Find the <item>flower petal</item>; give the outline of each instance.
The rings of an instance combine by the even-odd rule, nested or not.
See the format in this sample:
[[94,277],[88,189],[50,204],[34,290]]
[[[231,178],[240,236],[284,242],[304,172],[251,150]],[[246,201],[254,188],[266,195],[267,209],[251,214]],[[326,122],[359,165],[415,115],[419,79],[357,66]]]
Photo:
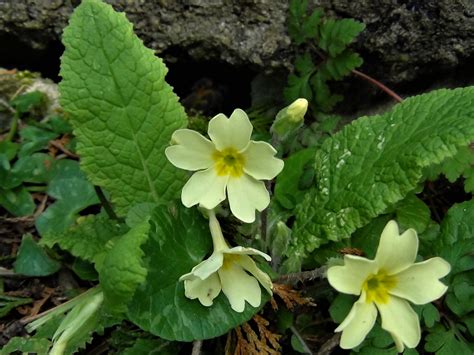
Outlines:
[[443,295],[447,291],[448,287],[438,280],[447,275],[451,269],[450,264],[440,257],[436,257],[419,263],[414,264],[396,275],[397,283],[395,287],[390,290],[390,294],[406,299],[415,304],[425,304],[434,301]]
[[231,263],[226,267],[222,267],[218,272],[220,279],[223,293],[225,294],[229,301],[233,310],[240,313],[244,311],[245,307],[245,301],[249,302],[254,307],[258,307],[261,302],[261,290],[258,281],[253,277],[247,274],[239,264]]
[[284,164],[283,160],[273,157],[277,152],[271,145],[265,142],[257,142],[251,141],[242,153],[245,159],[244,170],[249,175],[258,180],[271,180],[282,171]]
[[232,147],[239,151],[245,148],[249,142],[253,127],[246,113],[240,109],[235,109],[229,119],[223,114],[218,114],[209,122],[208,133],[212,141],[218,150],[222,150],[229,147]]
[[190,207],[199,203],[204,207],[208,209],[212,209],[225,199],[225,188],[228,180],[228,176],[217,176],[213,167],[206,170],[194,173],[185,185],[182,190],[181,198],[183,203],[186,207]]
[[414,349],[419,343],[421,336],[419,321],[418,317],[407,301],[397,297],[391,296],[387,304],[376,303],[377,307],[381,315],[382,323],[382,328],[394,335],[396,339],[397,349],[401,344]]
[[194,267],[193,268],[190,273],[182,275],[179,280],[181,281],[193,279],[195,276],[203,280],[209,277],[211,274],[216,272],[223,264],[223,254],[219,252],[211,253],[211,256]]
[[197,132],[189,129],[181,129],[173,132],[172,141],[177,143],[165,149],[165,155],[172,164],[179,168],[193,171],[201,169],[206,169],[213,165],[212,155],[215,150],[214,144]]
[[230,177],[227,186],[227,192],[229,200],[230,209],[234,216],[247,223],[252,223],[255,219],[255,210],[261,211],[269,205],[270,199],[268,191],[267,191],[264,183],[245,174],[238,178]]
[[236,246],[225,251],[223,252],[227,254],[252,255],[257,255],[263,257],[266,261],[271,261],[271,257],[268,255],[256,249],[252,248],[248,248],[240,246]]
[[382,269],[390,275],[400,272],[415,262],[418,249],[418,239],[416,231],[413,229],[408,229],[400,236],[397,223],[392,220],[387,223],[382,233],[378,248],[376,253],[375,260],[381,269]]
[[344,258],[344,266],[334,266],[329,268],[327,272],[327,277],[330,285],[338,291],[342,293],[357,295],[360,295],[363,283],[369,275],[375,273],[377,270],[377,264],[373,261],[361,257],[350,255],[346,255]]
[[205,306],[211,306],[213,303],[213,299],[217,297],[221,290],[221,286],[219,278],[217,273],[213,273],[207,278],[203,280],[196,278],[190,279],[184,281],[185,295],[187,298],[194,299],[198,298],[201,304]]
[[260,283],[267,291],[271,296],[272,294],[273,284],[268,274],[259,269],[254,260],[250,257],[246,255],[241,255],[237,262],[239,264],[247,271],[251,273]]
[[357,302],[355,302],[349,313],[342,323],[336,328],[335,332],[342,332],[340,343],[341,348],[346,349],[354,348],[362,342],[370,331],[375,323],[377,316],[377,311],[375,305],[371,302],[369,303],[365,302],[365,297],[361,297]]

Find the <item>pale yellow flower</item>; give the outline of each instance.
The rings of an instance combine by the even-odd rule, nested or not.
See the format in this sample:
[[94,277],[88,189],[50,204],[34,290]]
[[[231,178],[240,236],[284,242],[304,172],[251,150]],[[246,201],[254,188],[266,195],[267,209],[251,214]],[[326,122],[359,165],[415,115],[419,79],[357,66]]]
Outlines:
[[409,229],[400,236],[396,221],[390,221],[383,230],[374,261],[348,254],[344,258],[344,266],[333,266],[328,269],[328,282],[339,292],[360,296],[359,300],[355,303],[347,316],[335,331],[342,332],[340,346],[345,349],[354,348],[361,343],[372,328],[376,320],[378,311],[381,316],[381,327],[390,333],[399,352],[403,351],[405,346],[413,349],[418,345],[421,335],[418,316],[411,307],[408,301],[418,305],[431,302],[439,298],[446,292],[447,286],[438,280],[450,273],[450,265],[444,259],[436,257],[415,264],[418,248],[418,238],[415,229]]
[[192,175],[182,190],[181,198],[184,205],[188,207],[198,204],[207,209],[212,209],[228,197],[231,211],[236,217],[245,222],[250,223],[255,220],[255,210],[261,211],[267,207],[270,201],[269,194],[262,180],[270,180],[280,173],[284,165],[282,160],[274,157],[276,150],[269,144],[265,142],[257,142],[250,140],[253,127],[244,111],[236,109],[229,118],[222,114],[218,114],[209,122],[208,133],[210,140],[195,131],[187,129],[182,129],[175,131],[172,137],[173,145],[167,148],[165,153],[169,161],[178,168],[197,172]]
[[198,299],[203,306],[211,306],[214,300],[222,291],[228,299],[232,309],[237,312],[243,312],[245,308],[245,301],[254,307],[258,307],[261,302],[261,291],[259,283],[272,295],[272,282],[269,276],[258,268],[255,263],[249,255],[258,255],[269,261],[271,260],[270,256],[258,250],[239,246],[231,248],[227,245],[216,217],[214,211],[209,211],[209,223],[213,240],[214,250],[211,256],[193,268],[191,272],[180,277],[180,281],[184,280],[185,296],[191,299]]

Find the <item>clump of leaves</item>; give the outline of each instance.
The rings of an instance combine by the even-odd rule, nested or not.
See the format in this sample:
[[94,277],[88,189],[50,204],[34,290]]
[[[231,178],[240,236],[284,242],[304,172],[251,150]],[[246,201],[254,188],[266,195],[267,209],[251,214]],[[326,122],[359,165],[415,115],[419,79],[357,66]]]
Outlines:
[[288,84],[284,91],[285,98],[289,103],[300,97],[306,98],[310,102],[313,113],[321,122],[324,113],[330,113],[336,104],[342,100],[342,95],[331,94],[328,82],[335,80],[339,81],[350,74],[352,70],[362,65],[363,61],[359,55],[347,47],[365,28],[364,24],[352,19],[344,19],[340,20],[325,18],[323,11],[319,9],[309,12],[307,0],[291,0],[290,7],[288,33],[295,44],[299,46],[300,52],[297,56],[294,63],[294,73],[288,77]]

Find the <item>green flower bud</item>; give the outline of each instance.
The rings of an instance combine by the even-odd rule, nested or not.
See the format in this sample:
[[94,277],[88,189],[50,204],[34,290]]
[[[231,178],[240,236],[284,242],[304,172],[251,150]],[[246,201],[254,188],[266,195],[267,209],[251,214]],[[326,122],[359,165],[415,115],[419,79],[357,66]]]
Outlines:
[[288,135],[302,126],[304,119],[308,106],[308,101],[303,98],[299,98],[293,102],[293,103],[279,111],[271,128],[271,132],[277,134],[280,139],[285,139]]

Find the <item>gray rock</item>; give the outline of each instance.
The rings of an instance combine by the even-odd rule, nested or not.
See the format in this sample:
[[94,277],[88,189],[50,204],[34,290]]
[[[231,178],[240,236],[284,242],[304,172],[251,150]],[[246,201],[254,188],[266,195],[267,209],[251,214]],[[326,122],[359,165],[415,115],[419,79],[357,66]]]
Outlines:
[[[290,68],[295,49],[291,45],[286,29],[288,2],[284,0],[119,0],[109,1],[117,10],[126,11],[128,18],[134,23],[137,34],[144,40],[145,44],[153,48],[168,61],[177,61],[184,55],[195,61],[219,61],[235,65],[248,65],[259,71],[266,71],[278,68]],[[405,83],[424,76],[451,70],[473,58],[474,50],[474,1],[468,0],[318,0],[317,4],[325,8],[328,14],[339,17],[350,17],[363,21],[367,26],[355,46],[365,59],[365,70],[387,83]],[[30,0],[0,1],[0,37],[22,42],[29,48],[42,49],[59,40],[62,31],[73,8],[79,1],[66,0],[34,1]]]

